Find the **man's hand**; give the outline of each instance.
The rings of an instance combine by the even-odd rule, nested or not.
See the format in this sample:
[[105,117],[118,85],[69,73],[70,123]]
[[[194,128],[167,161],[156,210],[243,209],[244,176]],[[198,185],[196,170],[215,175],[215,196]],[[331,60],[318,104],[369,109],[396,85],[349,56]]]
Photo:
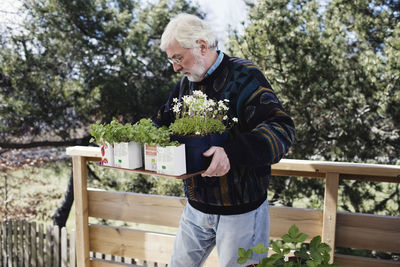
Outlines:
[[213,146],[202,154],[206,157],[214,156],[213,157],[211,163],[207,170],[203,173],[202,174],[203,177],[206,176],[210,177],[215,176],[222,176],[226,174],[230,169],[230,163],[227,155],[223,147]]

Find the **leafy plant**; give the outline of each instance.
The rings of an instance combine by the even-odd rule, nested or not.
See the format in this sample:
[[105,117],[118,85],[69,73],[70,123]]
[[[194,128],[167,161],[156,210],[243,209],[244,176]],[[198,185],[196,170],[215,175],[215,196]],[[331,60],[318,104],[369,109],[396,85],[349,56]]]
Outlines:
[[113,142],[112,135],[111,137],[111,132],[107,129],[110,127],[106,124],[94,123],[96,124],[91,124],[90,126],[92,138],[91,137],[90,142],[95,142],[99,144],[101,144],[105,142],[112,144]]
[[[296,225],[292,225],[289,229],[288,234],[282,235],[282,241],[271,241],[272,249],[275,253],[268,257],[261,259],[258,267],[326,267],[330,266],[335,267],[341,266],[337,263],[329,264],[330,258],[329,252],[332,250],[328,244],[321,242],[321,237],[317,236],[312,239],[309,245],[304,243],[308,236],[307,234],[301,233]],[[242,264],[246,263],[249,259],[253,257],[253,253],[262,254],[266,253],[269,249],[260,243],[258,245],[247,250],[243,248],[238,248],[238,253],[239,257],[237,263]],[[288,254],[294,250],[294,257],[288,257]]]
[[158,128],[152,124],[152,120],[150,119],[142,119],[137,123],[138,137],[139,141],[143,144],[154,145],[166,146],[171,145],[178,145],[178,142],[173,141],[173,142],[170,141],[170,137],[171,131],[165,126]]
[[110,144],[114,143],[129,142],[133,141],[138,142],[140,139],[140,134],[138,125],[126,124],[122,124],[117,121],[114,117],[113,120],[108,124],[91,124],[91,133],[93,137],[90,141],[95,141],[99,143],[106,142],[110,143]]
[[108,142],[109,144],[115,143],[128,142],[133,141],[143,143],[141,144],[158,145],[164,146],[171,145],[178,145],[178,142],[170,142],[170,137],[171,131],[166,127],[162,127],[158,128],[152,124],[151,119],[142,119],[138,122],[134,124],[122,124],[118,122],[114,117],[113,120],[108,124],[101,124],[97,123],[91,125],[91,133],[93,137],[91,138],[90,142],[96,141],[98,143]]
[[[192,135],[203,136],[214,133],[222,133],[226,130],[229,120],[227,113],[229,109],[227,105],[230,100],[221,100],[217,102],[211,99],[208,99],[206,94],[198,90],[195,90],[192,95],[183,96],[181,101],[175,98],[174,101],[173,111],[176,117],[175,122],[170,125],[169,129],[176,135]],[[232,121],[237,123],[237,118],[233,118]]]

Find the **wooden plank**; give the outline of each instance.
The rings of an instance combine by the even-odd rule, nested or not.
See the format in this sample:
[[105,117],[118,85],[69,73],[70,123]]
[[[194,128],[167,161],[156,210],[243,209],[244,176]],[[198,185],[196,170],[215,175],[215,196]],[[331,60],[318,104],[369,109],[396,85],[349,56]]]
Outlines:
[[372,250],[385,251],[400,253],[400,216],[383,216],[366,214],[342,213],[338,213],[336,235],[336,246],[341,247],[347,247]]
[[44,266],[44,228],[43,224],[39,224],[39,228],[38,237],[39,237],[38,244],[38,266]]
[[25,251],[24,261],[26,265],[29,265],[30,261],[30,256],[31,239],[29,238],[30,236],[30,226],[28,222],[26,221],[24,221],[24,239],[25,243],[24,248],[24,253]]
[[363,175],[376,176],[393,177],[392,182],[400,183],[400,166],[395,165],[373,164],[356,163],[340,162],[318,161],[302,160],[286,159],[282,159],[280,162],[271,166],[272,170],[289,170],[293,171],[316,172],[326,173],[330,172],[344,174],[356,174]]
[[311,238],[317,235],[321,235],[323,213],[321,210],[317,210],[294,208],[284,207],[270,206],[270,239],[281,239],[282,236],[287,233],[291,225],[296,224],[300,231],[307,234],[310,237],[305,241],[309,242]]
[[45,254],[45,259],[44,257],[45,262],[45,266],[53,266],[52,263],[52,234],[51,227],[49,226],[46,227],[45,244],[45,249],[46,247]]
[[6,232],[7,238],[7,266],[12,267],[12,256],[13,258],[12,249],[12,225],[11,221],[8,221],[7,224],[7,228]]
[[[92,225],[89,227],[90,235],[90,246],[92,251],[108,254],[134,258],[138,258],[143,260],[154,261],[160,263],[168,263],[171,255],[175,236],[173,235],[148,232],[141,231],[123,228],[114,227],[99,225]],[[218,260],[215,253],[212,253],[207,261],[210,262],[208,266],[218,266]]]
[[18,225],[17,221],[13,221],[12,226],[12,230],[13,232],[12,236],[13,244],[12,248],[13,252],[13,266],[18,266],[19,259],[18,258]]
[[55,225],[54,227],[53,225],[53,241],[54,239],[53,246],[53,262],[54,266],[60,266],[60,233],[59,226]]
[[122,266],[127,267],[125,266],[134,267],[142,267],[134,264],[121,263],[115,262],[114,262],[102,259],[94,258],[92,259],[91,260],[91,266],[94,267],[115,267]]
[[178,176],[169,175],[165,174],[161,174],[153,171],[145,170],[144,168],[130,169],[123,168],[111,166],[106,166],[98,165],[105,168],[119,170],[136,173],[139,174],[150,175],[154,176],[170,178],[177,179],[186,179],[200,174],[204,172],[205,170],[200,171],[195,173],[185,174]]
[[300,177],[319,178],[325,178],[325,173],[319,172],[314,172],[308,171],[310,172],[305,171],[287,170],[276,169],[272,169],[271,171],[271,175],[276,176],[291,176]]
[[[272,170],[288,170],[292,171],[325,173],[330,172],[345,174],[355,174],[375,176],[393,177],[394,178],[392,182],[400,182],[400,166],[394,165],[374,164],[354,163],[321,161],[301,160],[287,159],[283,159],[278,163],[272,165]],[[96,158],[101,157],[101,152],[100,147],[76,146],[66,148],[67,155],[73,156],[92,157]]]
[[36,267],[37,265],[37,242],[36,237],[37,233],[36,226],[36,222],[30,222],[30,231],[31,235],[26,237],[31,239],[31,245],[30,249],[31,253],[31,257],[30,266],[32,267]]
[[89,216],[93,217],[141,223],[178,227],[180,218],[187,201],[185,198],[151,195],[110,191],[88,189],[89,209]]
[[140,231],[128,229],[113,227],[98,225],[92,225],[89,227],[90,245],[92,251],[100,252],[100,253],[124,256],[146,260],[151,260],[164,263],[168,263],[172,251],[174,239],[173,235],[162,234]]
[[340,179],[353,180],[365,181],[382,182],[396,182],[393,177],[381,176],[366,175],[348,174],[341,174],[340,177]]
[[[181,214],[186,203],[186,198],[161,196],[100,190],[94,189],[88,189],[89,207],[89,216],[94,217],[141,223],[160,225],[174,227],[178,227]],[[318,210],[297,209],[293,208],[270,206],[271,220],[271,232],[270,234],[272,238],[279,238],[286,233],[291,225],[295,224],[299,227],[301,231],[306,232],[309,236],[322,235],[322,211]]]
[[336,254],[335,257],[334,261],[339,264],[343,267],[352,267],[356,266],[369,267],[398,267],[400,266],[400,262],[398,261],[381,260],[377,259],[362,257],[356,256],[344,255]]
[[80,267],[90,267],[89,252],[89,241],[88,218],[88,212],[87,189],[87,168],[86,161],[84,157],[76,156],[72,156],[73,166],[74,192],[75,207],[76,227],[75,237],[76,245],[76,255],[77,265]]
[[68,251],[67,236],[67,232],[65,227],[62,227],[61,230],[60,250],[61,258],[61,267],[67,267],[68,261],[67,253]]
[[75,267],[76,265],[75,248],[75,232],[76,231],[72,230],[69,237],[70,242],[69,243],[69,267]]
[[325,188],[323,217],[322,236],[322,242],[327,243],[332,249],[330,253],[331,258],[330,263],[332,263],[334,254],[335,242],[336,221],[338,192],[339,178],[339,173],[330,173],[330,172],[326,174]]
[[100,158],[101,160],[101,149],[100,147],[84,146],[74,146],[72,147],[67,147],[66,150],[66,154],[70,156],[90,157]]
[[24,244],[24,235],[23,226],[23,222],[22,220],[18,220],[17,222],[18,226],[18,240],[19,238],[18,246],[18,250],[19,266],[24,266],[24,260],[23,262],[24,256],[24,248],[23,250]]

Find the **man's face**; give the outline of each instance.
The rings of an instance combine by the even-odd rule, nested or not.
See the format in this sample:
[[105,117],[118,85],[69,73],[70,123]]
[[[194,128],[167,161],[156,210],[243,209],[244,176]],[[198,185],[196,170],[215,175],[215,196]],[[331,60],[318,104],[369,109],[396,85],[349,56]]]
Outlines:
[[166,51],[168,58],[172,61],[173,67],[175,72],[179,72],[184,75],[188,77],[189,81],[197,82],[202,80],[206,72],[206,69],[203,56],[201,55],[199,47],[193,48],[184,48],[175,40],[167,47]]

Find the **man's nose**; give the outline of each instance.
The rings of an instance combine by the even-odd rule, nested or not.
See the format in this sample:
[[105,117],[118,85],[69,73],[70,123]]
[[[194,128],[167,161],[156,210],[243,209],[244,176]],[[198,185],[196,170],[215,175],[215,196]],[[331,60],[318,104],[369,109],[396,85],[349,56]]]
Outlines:
[[179,72],[183,67],[179,64],[175,62],[173,62],[173,68],[175,72]]

